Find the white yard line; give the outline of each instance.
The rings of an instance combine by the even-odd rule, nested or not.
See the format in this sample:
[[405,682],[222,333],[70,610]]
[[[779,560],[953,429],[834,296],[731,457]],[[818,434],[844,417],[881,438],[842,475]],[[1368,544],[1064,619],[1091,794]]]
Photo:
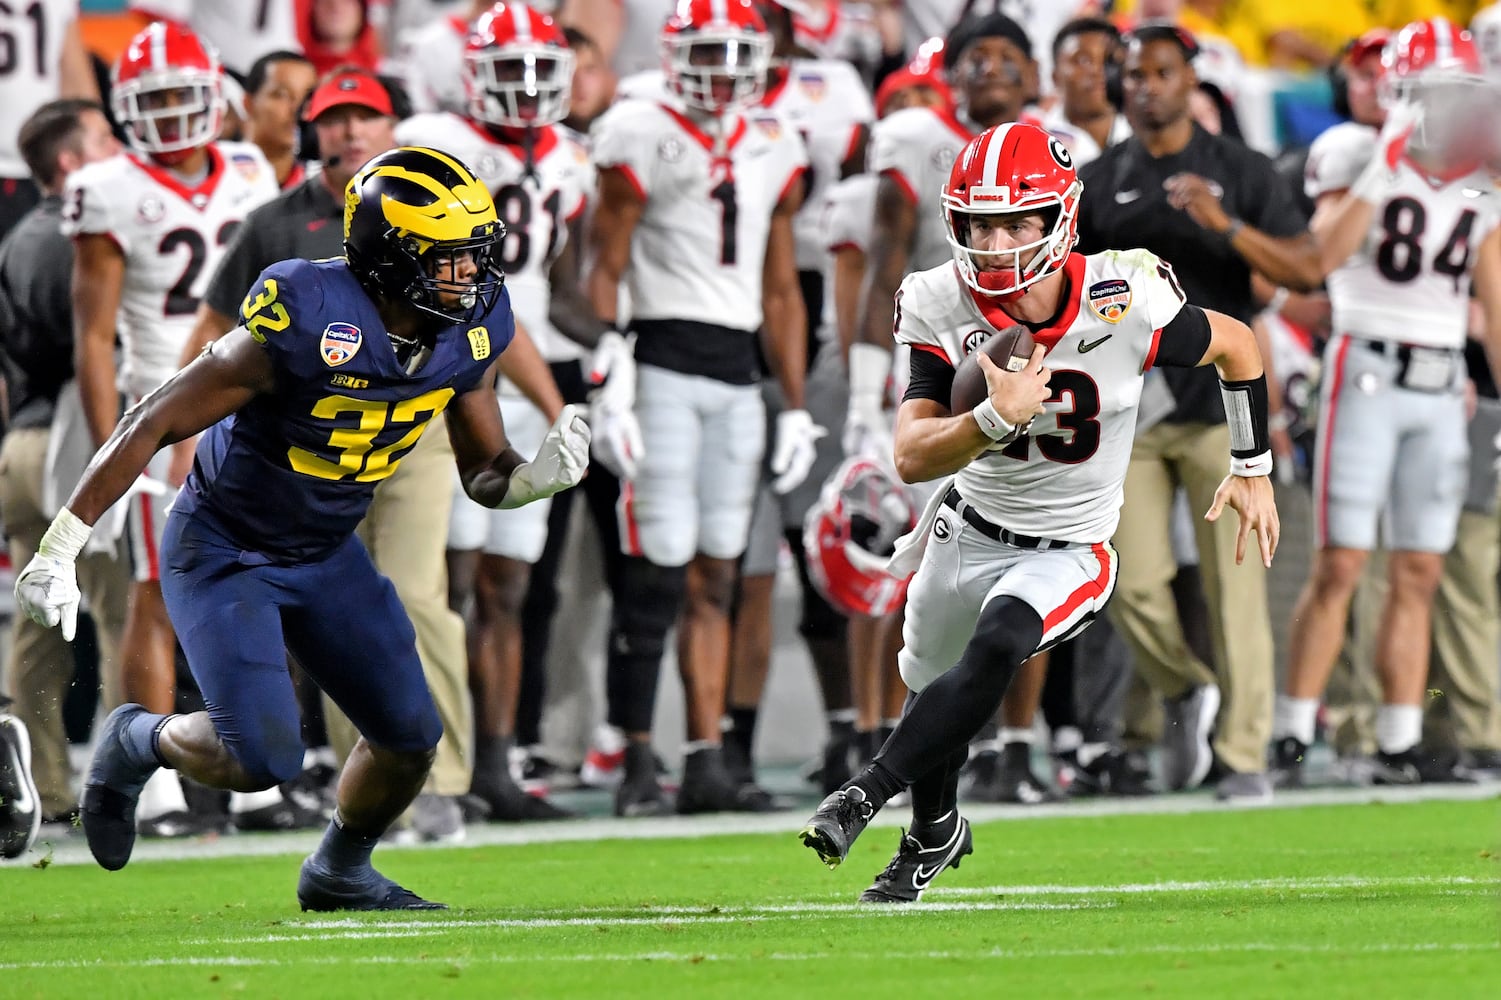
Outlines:
[[[611,840],[686,838],[755,833],[795,833],[806,823],[807,810],[766,814],[724,814],[653,819],[602,818],[521,825],[471,824],[462,843],[407,848],[383,844],[380,851],[447,849],[462,847]],[[1235,808],[1215,801],[1210,793],[1165,795],[1134,799],[1105,798],[1036,806],[964,805],[964,815],[976,823],[1005,819],[1088,818],[1128,815],[1173,815],[1227,811]],[[304,855],[316,848],[321,831],[283,834],[230,835],[191,841],[138,840],[133,857],[134,862],[253,856]],[[1341,806],[1378,802],[1396,804],[1429,801],[1466,801],[1496,799],[1501,795],[1501,784],[1481,785],[1441,785],[1380,788],[1334,788],[1280,792],[1272,804],[1256,808],[1288,809],[1310,806]],[[45,834],[21,859],[0,862],[0,869],[26,866],[45,858],[57,865],[94,864],[79,831],[56,842]],[[911,823],[907,809],[891,809],[875,818],[874,827],[895,827]]]
[[1178,945],[1163,944],[1138,947],[1053,949],[996,949],[861,953],[823,951],[728,954],[689,951],[658,951],[634,953],[552,953],[531,955],[505,954],[451,956],[429,955],[414,956],[364,955],[338,956],[314,955],[303,958],[275,958],[238,955],[220,956],[166,956],[115,961],[43,960],[24,962],[0,962],[0,970],[11,971],[148,969],[166,967],[270,967],[415,965],[467,969],[493,965],[585,963],[706,962],[759,963],[767,960],[793,962],[826,961],[857,961],[888,962],[893,960],[1044,961],[1072,958],[1117,958],[1152,955],[1172,956],[1240,954],[1355,955],[1438,953],[1501,953],[1501,945],[1493,942],[1403,942],[1349,946],[1251,941]]

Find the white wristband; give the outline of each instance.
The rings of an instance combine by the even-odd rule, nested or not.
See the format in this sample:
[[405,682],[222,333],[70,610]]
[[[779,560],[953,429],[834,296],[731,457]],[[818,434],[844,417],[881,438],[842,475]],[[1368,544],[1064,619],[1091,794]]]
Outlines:
[[70,562],[76,560],[90,536],[92,529],[65,506],[57,514],[42,537],[38,546],[38,554]]
[[1230,462],[1230,474],[1237,477],[1252,478],[1269,476],[1273,469],[1273,457],[1271,451],[1267,451],[1258,455],[1247,458],[1237,458],[1232,456]]
[[975,406],[971,412],[977,424],[983,433],[994,441],[999,442],[1011,436],[1015,431],[1015,427],[1004,419],[995,408],[988,396]]
[[878,346],[862,342],[850,344],[848,360],[850,395],[852,410],[858,403],[873,404],[878,408],[885,396],[892,365],[892,353]]

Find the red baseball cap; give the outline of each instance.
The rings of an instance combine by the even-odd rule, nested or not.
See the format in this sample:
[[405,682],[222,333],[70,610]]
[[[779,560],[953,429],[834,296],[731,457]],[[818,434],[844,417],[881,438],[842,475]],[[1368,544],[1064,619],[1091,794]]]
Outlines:
[[313,121],[330,108],[342,105],[355,105],[368,108],[384,115],[393,115],[393,108],[389,92],[375,76],[364,70],[353,69],[333,72],[326,76],[314,89],[303,115],[304,121]]

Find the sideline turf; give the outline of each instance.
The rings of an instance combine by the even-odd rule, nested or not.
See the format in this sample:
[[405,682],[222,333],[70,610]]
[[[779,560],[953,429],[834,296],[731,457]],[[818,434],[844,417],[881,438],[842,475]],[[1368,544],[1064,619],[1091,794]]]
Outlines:
[[807,996],[846,1000],[880,997],[1384,997],[1501,998],[1498,897],[1501,875],[1497,802],[1473,801],[990,822],[974,827],[976,854],[942,877],[923,903],[897,911],[848,905],[895,850],[897,831],[872,828],[833,874],[789,834],[721,836],[692,840],[621,840],[447,850],[381,850],[376,854],[385,873],[456,908],[446,914],[398,917],[300,914],[294,901],[298,856],[137,863],[116,874],[80,866],[0,870],[0,997],[275,996],[346,997],[520,996],[679,997]]

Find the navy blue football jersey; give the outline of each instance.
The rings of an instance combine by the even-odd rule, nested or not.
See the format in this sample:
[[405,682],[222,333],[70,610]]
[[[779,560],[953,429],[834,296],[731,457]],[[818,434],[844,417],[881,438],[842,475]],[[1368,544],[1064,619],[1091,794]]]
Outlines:
[[241,305],[240,322],[268,352],[275,370],[276,387],[208,430],[198,444],[193,471],[175,505],[179,511],[209,518],[238,545],[282,563],[318,560],[343,542],[363,519],[378,483],[390,476],[429,424],[457,396],[474,388],[515,335],[508,294],[503,291],[495,308],[475,323],[450,327],[439,334],[434,352],[419,371],[408,376],[399,361],[374,304],[341,258],[323,261],[287,260],[265,269]]

